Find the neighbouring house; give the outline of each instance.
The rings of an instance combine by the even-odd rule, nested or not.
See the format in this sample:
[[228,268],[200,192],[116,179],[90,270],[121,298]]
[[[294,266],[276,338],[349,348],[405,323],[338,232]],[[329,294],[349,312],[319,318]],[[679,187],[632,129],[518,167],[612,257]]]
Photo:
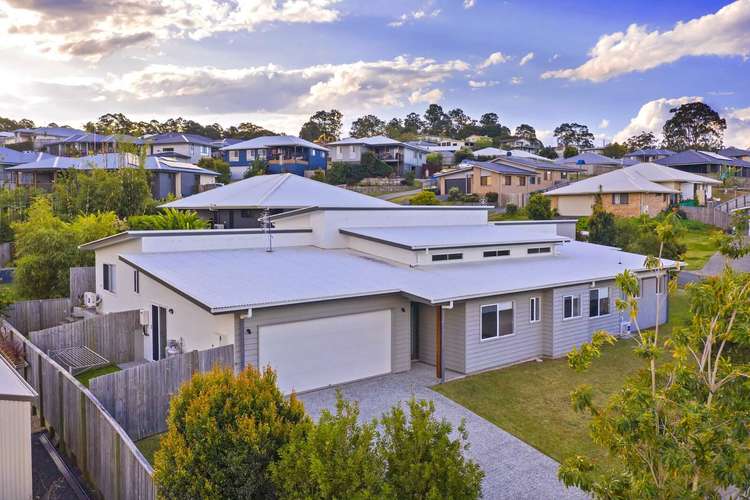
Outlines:
[[196,163],[203,158],[211,157],[213,139],[208,138],[200,135],[174,132],[167,133],[147,135],[140,138],[135,143],[146,147],[146,154],[150,156],[160,156],[166,158],[171,158],[177,160],[184,160],[190,163]]
[[401,142],[381,135],[372,137],[356,138],[347,138],[326,144],[331,151],[331,162],[359,163],[364,152],[372,152],[377,158],[393,167],[398,176],[403,176],[411,171],[418,177],[423,177],[426,158],[431,151],[423,147],[413,145],[407,142]]
[[2,498],[13,499],[33,499],[32,483],[32,450],[31,423],[32,415],[31,404],[38,396],[34,390],[23,378],[16,369],[0,352],[0,485],[2,485]]
[[[644,329],[667,320],[666,280],[644,266],[644,256],[623,252],[615,248],[570,241],[571,221],[532,221],[522,224],[488,224],[487,207],[391,206],[356,208],[307,208],[273,215],[273,230],[249,229],[185,231],[130,231],[86,244],[80,248],[94,251],[100,313],[140,309],[144,318],[143,350],[146,360],[162,359],[169,353],[233,344],[236,369],[271,366],[277,373],[282,392],[305,391],[411,369],[413,360],[434,365],[438,376],[449,370],[466,374],[540,358],[558,358],[592,338],[592,333],[602,329],[621,336],[630,332],[629,314],[617,312],[615,301],[621,296],[613,279],[626,269],[642,280],[638,324]],[[660,317],[655,310],[656,301],[661,301]],[[667,269],[677,264],[664,260]]]
[[647,163],[655,161],[675,154],[675,152],[669,149],[647,148],[645,149],[641,149],[625,154],[623,158]]
[[289,173],[256,176],[164,204],[162,207],[197,211],[202,218],[211,222],[213,226],[227,229],[256,228],[261,226],[260,219],[266,210],[273,214],[312,206],[324,208],[363,208],[392,207],[397,205],[387,201]]
[[451,166],[455,164],[455,155],[456,151],[460,150],[462,146],[446,145],[439,145],[425,141],[408,141],[407,144],[425,149],[430,153],[438,153],[441,157],[441,166],[438,168],[433,168],[431,169],[429,165],[425,165],[425,176],[428,176],[439,171],[441,167]]
[[485,158],[489,159],[504,155],[506,151],[502,149],[494,147],[486,147],[473,151],[474,158],[481,159]]
[[586,174],[591,175],[597,175],[601,174],[630,165],[637,163],[635,160],[621,159],[615,159],[593,152],[585,152],[568,158],[558,158],[555,162],[559,164],[571,166],[575,165],[585,169]]
[[464,140],[440,136],[422,135],[419,140],[431,143],[438,146],[455,147],[459,149],[467,145]]
[[15,135],[13,132],[5,131],[0,131],[0,146],[4,146],[5,144],[9,144],[15,142]]
[[306,174],[310,175],[316,170],[323,170],[327,169],[328,149],[315,143],[294,136],[284,135],[277,136],[263,136],[229,145],[221,148],[223,157],[230,165],[233,179],[242,179],[245,173],[255,160],[263,160],[267,166],[267,174],[291,173],[302,176]]
[[491,158],[504,157],[525,158],[529,158],[545,162],[550,162],[554,161],[527,151],[518,149],[510,150],[506,150],[492,147],[488,147],[477,150],[473,152],[475,158]]
[[37,128],[25,128],[14,130],[14,143],[22,143],[27,142],[31,143],[34,150],[40,150],[44,145],[61,140],[74,135],[84,134],[86,131],[65,127],[39,127]]
[[46,143],[40,148],[45,152],[58,156],[88,156],[92,155],[118,152],[118,144],[134,144],[136,140],[134,137],[125,135],[105,135],[93,133],[82,133],[69,136],[56,141]]
[[[35,187],[51,191],[57,176],[68,170],[90,170],[96,168],[112,170],[124,168],[139,168],[141,158],[131,153],[107,153],[76,158],[49,156],[26,163],[6,168],[7,184],[11,187]],[[170,195],[178,197],[191,195],[214,183],[218,174],[213,171],[201,168],[189,163],[153,156],[145,157],[144,168],[150,173],[152,194],[157,199],[163,199]]]
[[577,217],[591,215],[596,196],[601,195],[604,209],[619,216],[630,217],[646,214],[653,217],[671,205],[683,201],[692,200],[697,204],[703,204],[712,197],[712,186],[721,183],[713,179],[677,170],[654,163],[641,163],[575,182],[563,187],[549,191],[545,194],[551,197],[553,208],[557,209],[560,215]]
[[221,148],[237,144],[244,141],[244,139],[226,138],[214,140],[211,144],[212,152],[212,157],[219,159],[224,159],[224,154],[221,150]]
[[513,150],[519,150],[531,153],[537,153],[544,145],[537,139],[531,140],[523,137],[511,136],[511,137],[500,139],[499,144],[501,147]]
[[737,177],[750,177],[750,162],[739,159],[729,157],[716,153],[707,151],[687,150],[656,160],[656,163],[687,172],[710,175],[718,177],[724,175],[731,169],[735,170]]
[[733,147],[730,147],[719,150],[718,153],[720,155],[738,160],[750,162],[750,149],[744,149]]
[[492,137],[481,135],[476,134],[472,134],[464,139],[464,145],[471,148],[475,147],[476,143],[481,140],[487,140],[492,141]]
[[6,167],[11,167],[22,164],[38,161],[45,158],[49,158],[53,156],[46,153],[34,151],[16,151],[16,150],[4,147],[0,147],[0,186],[7,186],[8,176],[5,171]]

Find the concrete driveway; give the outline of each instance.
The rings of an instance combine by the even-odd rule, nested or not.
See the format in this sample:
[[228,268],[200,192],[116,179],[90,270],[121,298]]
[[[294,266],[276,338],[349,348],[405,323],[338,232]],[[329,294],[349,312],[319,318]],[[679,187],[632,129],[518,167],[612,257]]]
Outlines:
[[[446,419],[456,427],[464,418],[471,446],[468,452],[469,457],[479,463],[485,473],[483,488],[484,497],[490,499],[538,499],[587,498],[578,489],[566,489],[557,479],[558,463],[534,448],[463,407],[429,388],[437,382],[434,376],[434,367],[415,362],[411,371],[400,374],[393,374],[339,386],[346,399],[360,401],[361,419],[368,420],[380,416],[396,403],[407,401],[414,395],[418,399],[434,400],[437,417]],[[316,419],[324,407],[334,411],[336,388],[329,388],[302,394],[300,397],[309,413]]]

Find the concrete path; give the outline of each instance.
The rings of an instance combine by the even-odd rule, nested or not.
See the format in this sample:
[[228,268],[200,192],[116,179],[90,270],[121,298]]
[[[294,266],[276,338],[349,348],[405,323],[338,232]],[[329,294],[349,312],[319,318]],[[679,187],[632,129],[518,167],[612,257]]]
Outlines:
[[390,200],[404,196],[410,196],[418,194],[422,191],[421,187],[420,189],[416,189],[412,190],[390,193],[379,196],[379,198],[386,200]]
[[727,262],[734,270],[742,272],[750,272],[750,255],[734,260],[726,258],[717,251],[706,263],[702,269],[694,271],[681,271],[678,277],[678,283],[682,286],[692,282],[699,281],[707,277],[721,274]]
[[[359,401],[362,421],[378,418],[396,403],[407,401],[414,395],[418,399],[428,399],[434,401],[437,417],[447,419],[455,427],[459,425],[461,418],[465,420],[471,446],[467,453],[469,457],[478,462],[485,473],[483,488],[484,497],[488,499],[552,499],[587,498],[578,489],[566,489],[556,478],[559,463],[486,420],[429,388],[437,382],[434,376],[434,368],[417,362],[410,372],[399,374],[393,374],[344,385],[339,387],[346,399]],[[315,419],[323,408],[334,410],[336,388],[329,388],[300,395],[307,410]]]

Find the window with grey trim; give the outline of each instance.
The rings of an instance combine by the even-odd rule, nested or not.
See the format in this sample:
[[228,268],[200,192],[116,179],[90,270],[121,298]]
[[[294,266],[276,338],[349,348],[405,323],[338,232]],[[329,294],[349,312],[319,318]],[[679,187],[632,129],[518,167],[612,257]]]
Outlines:
[[612,196],[612,204],[615,205],[625,205],[629,204],[629,194],[627,193],[613,193]]
[[438,254],[432,255],[432,261],[434,262],[447,261],[456,260],[460,260],[464,257],[462,253],[451,253],[447,254]]
[[567,319],[576,318],[581,316],[580,297],[576,295],[572,295],[568,296],[563,296],[563,319]]
[[102,268],[103,272],[103,289],[112,292],[116,291],[115,290],[115,265],[105,263]]
[[597,288],[590,290],[589,297],[589,316],[592,317],[604,316],[610,314],[609,288],[607,286],[602,288]]
[[540,306],[541,302],[541,297],[530,297],[530,322],[533,323],[537,322],[541,320],[541,310]]
[[510,250],[508,249],[504,249],[502,250],[494,250],[484,251],[483,253],[483,257],[488,258],[492,257],[509,256],[510,254]]
[[513,302],[505,302],[496,304],[484,305],[480,307],[480,331],[481,339],[485,340],[514,334],[514,323]]
[[140,293],[140,274],[138,270],[134,270],[133,273],[133,289],[135,293]]
[[528,248],[527,251],[528,254],[541,254],[548,253],[552,252],[550,247],[536,247],[534,248]]

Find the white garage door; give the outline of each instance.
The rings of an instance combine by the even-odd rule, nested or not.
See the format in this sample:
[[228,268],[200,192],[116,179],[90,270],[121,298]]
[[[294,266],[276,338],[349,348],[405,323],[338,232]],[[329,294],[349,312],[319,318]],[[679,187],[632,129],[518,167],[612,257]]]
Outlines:
[[269,365],[277,371],[279,388],[285,393],[289,393],[293,389],[299,392],[391,372],[391,310],[379,311],[259,327],[259,363],[261,367]]

